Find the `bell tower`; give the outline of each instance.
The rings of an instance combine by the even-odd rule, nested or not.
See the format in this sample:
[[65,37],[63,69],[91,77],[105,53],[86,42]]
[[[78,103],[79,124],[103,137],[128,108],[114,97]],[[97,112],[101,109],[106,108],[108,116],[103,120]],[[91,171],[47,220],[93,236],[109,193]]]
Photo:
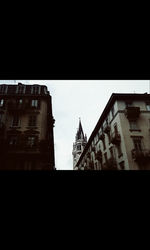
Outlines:
[[75,139],[75,143],[73,143],[73,152],[72,150],[73,158],[73,168],[75,171],[75,166],[80,157],[80,155],[81,155],[83,151],[85,146],[86,146],[87,142],[87,138],[86,134],[84,135],[81,122],[80,117],[79,119],[79,127],[78,127]]

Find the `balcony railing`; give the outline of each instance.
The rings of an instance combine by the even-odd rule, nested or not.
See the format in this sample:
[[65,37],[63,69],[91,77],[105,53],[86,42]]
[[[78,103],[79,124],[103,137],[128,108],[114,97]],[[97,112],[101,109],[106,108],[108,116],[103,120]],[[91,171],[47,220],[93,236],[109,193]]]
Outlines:
[[25,152],[35,152],[39,151],[39,147],[37,143],[37,145],[32,145],[32,146],[30,145],[19,143],[15,144],[11,144],[13,145],[7,144],[6,146],[6,150],[10,152],[16,153]]
[[117,170],[117,163],[114,157],[112,157],[108,159],[107,162],[104,163],[102,167],[102,170]]
[[128,120],[129,118],[129,120],[132,119],[138,119],[138,118],[140,114],[140,107],[126,107],[125,112],[125,114]]
[[94,165],[93,161],[90,161],[89,164],[88,168],[90,169],[88,170],[94,170]]
[[103,131],[107,134],[110,132],[110,127],[107,123],[106,125],[105,123]]
[[92,152],[95,152],[95,147],[93,145],[91,149],[92,149]]
[[102,131],[99,135],[99,139],[102,140],[104,140],[105,136],[105,135]]
[[24,104],[17,104],[19,105],[12,103],[8,103],[8,111],[11,112],[23,112],[27,109],[27,105],[23,103]]
[[101,162],[102,160],[102,152],[100,151],[98,151],[95,156],[97,158],[95,159]]
[[132,153],[132,157],[135,161],[140,162],[149,161],[150,163],[150,150],[149,149],[145,149],[139,150],[134,149],[130,152]]
[[90,159],[91,157],[90,152],[87,153],[87,158]]
[[9,141],[5,142],[6,146],[6,150],[12,152],[12,151],[17,153],[18,151],[18,153],[23,151],[26,152],[38,152],[43,154],[44,152],[44,155],[48,153],[49,153],[50,149],[49,141],[47,140],[36,141],[35,144],[31,145],[33,144],[28,144],[28,143],[24,138],[19,140],[18,141],[16,144],[9,144]]
[[119,133],[117,132],[118,133],[114,132],[113,132],[110,137],[110,142],[115,145],[119,145],[121,141],[121,137]]
[[87,164],[84,168],[84,170],[89,170],[87,166]]

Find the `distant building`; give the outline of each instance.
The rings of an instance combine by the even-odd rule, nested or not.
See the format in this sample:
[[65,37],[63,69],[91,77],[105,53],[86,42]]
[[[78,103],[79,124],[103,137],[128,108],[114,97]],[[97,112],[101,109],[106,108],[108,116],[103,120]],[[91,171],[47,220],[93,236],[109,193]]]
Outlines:
[[81,169],[88,170],[137,170],[150,169],[150,94],[144,93],[146,94],[112,94],[106,106],[83,151],[81,155],[74,168],[81,170]]
[[84,149],[87,142],[87,139],[86,134],[84,135],[82,127],[81,120],[79,120],[79,128],[78,128],[75,140],[75,143],[73,143],[73,153],[72,151],[73,157],[73,168],[76,169],[75,166],[77,162],[78,161],[80,156]]
[[12,85],[2,84],[0,86],[0,169],[7,170],[51,170],[55,169],[54,153],[54,149],[53,128],[54,121],[52,113],[52,108],[51,97],[48,90],[46,86],[40,85],[25,85],[21,83],[16,84],[18,85],[10,84]]

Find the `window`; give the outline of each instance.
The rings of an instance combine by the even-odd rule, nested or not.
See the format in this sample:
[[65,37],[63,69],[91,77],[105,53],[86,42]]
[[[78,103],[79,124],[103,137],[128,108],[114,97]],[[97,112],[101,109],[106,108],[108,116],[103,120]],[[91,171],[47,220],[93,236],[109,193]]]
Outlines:
[[18,104],[22,104],[23,102],[22,98],[21,100],[20,98],[18,101]]
[[110,150],[110,154],[113,159],[113,148],[111,146]]
[[111,143],[111,139],[110,132],[106,135],[108,135],[109,145]]
[[37,109],[38,105],[38,100],[32,100],[31,105],[32,107],[36,107]]
[[10,136],[9,141],[9,145],[16,145],[17,143],[17,136]]
[[132,107],[133,106],[131,101],[127,101],[126,103],[126,107]]
[[112,116],[113,118],[114,116],[114,105],[111,110]]
[[118,134],[118,131],[117,124],[114,125],[114,130],[115,134]]
[[102,140],[103,144],[103,149],[105,150],[106,149],[105,138]]
[[0,85],[0,92],[1,94],[5,93],[6,87],[5,85]]
[[29,136],[27,139],[27,145],[31,147],[35,145],[35,136]]
[[130,125],[130,129],[133,130],[138,130],[137,123],[136,121],[129,121]]
[[106,125],[108,125],[108,116],[106,119]]
[[17,92],[18,94],[22,94],[24,89],[24,86],[19,85],[18,88]]
[[36,116],[30,116],[29,118],[29,122],[28,126],[36,126]]
[[14,116],[12,121],[12,125],[13,127],[18,126],[20,126],[20,121],[18,116]]
[[4,99],[1,99],[0,102],[0,107],[3,107],[4,103]]
[[134,148],[138,151],[142,151],[142,148],[141,137],[135,137],[133,138]]
[[48,88],[44,87],[44,94],[47,94],[47,89]]
[[81,150],[81,145],[77,145],[77,150]]
[[119,145],[121,144],[117,145],[118,155],[118,157],[121,157],[122,155],[121,145]]
[[35,94],[39,94],[39,86],[32,86],[31,91],[31,93],[37,95]]
[[150,103],[146,103],[146,107],[147,111],[150,111]]
[[108,152],[104,153],[105,162],[107,163],[107,153]]
[[95,145],[97,142],[97,134],[94,139]]

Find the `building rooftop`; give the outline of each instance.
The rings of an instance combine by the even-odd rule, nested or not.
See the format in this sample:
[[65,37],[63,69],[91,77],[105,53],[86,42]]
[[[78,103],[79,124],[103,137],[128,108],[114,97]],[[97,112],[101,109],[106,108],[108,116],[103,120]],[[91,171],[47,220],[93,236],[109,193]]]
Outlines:
[[34,85],[28,84],[24,84],[20,82],[17,84],[0,84],[0,95],[10,95],[14,94],[12,95],[18,94],[16,95],[20,94],[19,95],[21,94],[30,95],[34,94],[32,95],[45,95],[49,94],[49,92],[46,85],[32,84]]

